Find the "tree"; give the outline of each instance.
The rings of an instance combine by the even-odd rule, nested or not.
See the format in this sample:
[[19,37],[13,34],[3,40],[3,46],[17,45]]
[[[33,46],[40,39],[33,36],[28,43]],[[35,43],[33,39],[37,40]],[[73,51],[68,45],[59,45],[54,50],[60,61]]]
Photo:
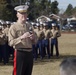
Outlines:
[[14,11],[13,9],[15,8],[10,4],[10,0],[9,2],[6,0],[0,0],[0,19],[12,21],[15,19],[14,16],[13,12],[14,14]]
[[72,11],[73,16],[75,16],[76,18],[76,7],[74,7]]
[[51,3],[51,12],[54,14],[58,14],[59,12],[58,6],[58,2],[55,0],[55,1]]
[[51,1],[49,0],[42,0],[40,4],[41,6],[42,4],[41,8],[42,6],[42,11],[43,13],[41,14],[48,15],[51,13]]
[[35,12],[37,8],[37,6],[35,4],[34,0],[30,0],[30,4],[29,8],[28,12],[29,10],[29,18],[30,20],[34,20],[36,15],[35,16],[36,12]]
[[64,14],[66,14],[68,17],[72,15],[73,7],[71,4],[69,4]]
[[40,16],[43,15],[49,15],[49,13],[51,10],[51,5],[50,1],[46,0],[30,0],[30,5],[29,12],[29,16],[31,20],[35,19]]
[[6,9],[7,4],[6,0],[0,0],[0,18],[3,19],[3,15],[4,9]]
[[42,15],[48,16],[51,12],[51,11],[55,14],[59,13],[57,12],[59,11],[57,5],[58,7],[58,3],[59,2],[55,1],[51,4],[51,0],[0,0],[1,1],[0,4],[0,14],[1,12],[0,17],[1,19],[15,21],[17,19],[15,15],[16,15],[16,12],[14,11],[14,7],[21,4],[26,4],[24,3],[29,2],[30,3],[28,12],[28,16],[30,20],[34,20],[38,17]]

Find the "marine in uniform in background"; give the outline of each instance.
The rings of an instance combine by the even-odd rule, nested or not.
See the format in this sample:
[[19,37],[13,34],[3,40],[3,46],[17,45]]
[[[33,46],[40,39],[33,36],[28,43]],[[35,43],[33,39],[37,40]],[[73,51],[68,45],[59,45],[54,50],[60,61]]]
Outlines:
[[6,44],[7,38],[5,33],[3,31],[1,26],[0,31],[0,45],[1,55],[1,59],[3,59],[3,63],[5,64],[8,63],[7,54]]
[[[35,41],[36,42],[32,44],[33,58],[34,60],[38,60],[37,59],[36,47],[37,41],[36,41]],[[29,29],[31,34],[32,34],[32,30],[33,32],[34,30],[35,29],[31,27]],[[37,36],[36,32],[34,32],[35,34],[35,36],[36,40],[39,39],[37,37]]]
[[[41,30],[40,25],[39,23],[35,24],[37,25],[37,29],[35,29],[36,35],[37,33],[38,40],[36,46],[36,52],[37,50],[36,54],[37,52],[37,58],[39,53],[40,54],[40,58],[43,59],[44,55],[43,51],[42,40],[43,40],[45,36],[43,31]],[[38,52],[38,50],[39,50],[39,51]]]
[[50,30],[48,28],[48,24],[46,23],[43,24],[44,27],[43,31],[45,35],[45,38],[43,40],[43,49],[45,56],[47,51],[48,58],[50,58],[50,51],[49,42],[49,38],[51,38],[52,34]]
[[[2,61],[2,54],[1,43],[1,37],[0,39],[0,64]],[[0,35],[2,31],[2,26],[0,24]]]
[[58,42],[58,37],[62,36],[61,35],[60,30],[59,31],[55,23],[52,23],[52,27],[51,31],[52,35],[51,40],[51,56],[53,56],[53,49],[55,45],[56,53],[57,58],[59,55]]
[[42,31],[44,28],[43,23],[44,22],[40,21],[40,27]]
[[[36,60],[37,60],[36,48],[36,45],[34,43],[32,46],[33,55],[33,59]],[[31,22],[32,28],[34,31],[35,29],[35,23]],[[30,31],[32,31],[31,28]]]
[[36,28],[36,23],[31,23],[32,25],[33,30],[37,29]]
[[6,21],[4,25],[3,23],[3,31],[2,31],[6,36],[6,45],[5,43],[6,47],[6,57],[7,61],[9,61],[9,57],[10,55],[8,47],[8,35],[9,27],[8,29],[7,24]]
[[8,32],[11,25],[12,24],[8,21],[6,21],[4,25],[3,23],[3,31],[2,31],[6,36],[6,54],[7,56],[6,57],[9,63],[9,59],[11,52],[12,54],[12,58],[13,60],[13,55],[14,51],[13,53],[14,49],[8,45]]
[[8,40],[9,42],[9,44],[11,47],[12,45],[15,50],[14,63],[14,73],[12,74],[17,75],[31,75],[32,74],[33,64],[33,55],[32,48],[32,44],[36,42],[34,41],[36,41],[34,32],[33,30],[31,34],[29,28],[30,27],[32,26],[26,23],[27,16],[27,12],[28,6],[26,5],[19,5],[21,6],[16,6],[15,9],[17,12],[17,17],[18,19],[16,23],[13,23],[15,24],[11,26],[9,30]]
[[[11,55],[13,60],[14,57],[14,51],[13,47],[9,46],[8,41],[7,42],[8,55],[10,57]],[[8,37],[8,32],[11,25],[11,22],[10,21],[6,21],[7,28],[5,29],[6,35],[7,33],[7,39]]]

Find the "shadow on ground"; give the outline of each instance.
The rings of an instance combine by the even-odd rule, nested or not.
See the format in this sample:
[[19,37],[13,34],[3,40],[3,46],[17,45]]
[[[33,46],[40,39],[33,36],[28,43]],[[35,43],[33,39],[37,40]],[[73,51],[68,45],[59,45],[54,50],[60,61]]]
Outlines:
[[57,61],[61,61],[67,58],[73,57],[71,58],[76,58],[76,55],[61,55],[58,57],[54,56],[49,59],[48,60],[46,56],[44,59],[41,60],[39,57],[36,61],[34,61],[35,66],[36,65],[41,65],[48,64],[50,62],[51,63],[52,62],[53,63]]
[[[54,56],[49,59],[46,57],[42,59],[38,58],[37,60],[34,60],[34,65],[41,65],[48,64],[50,62],[51,63],[52,62],[53,63],[57,61],[62,61],[63,59],[70,58],[71,57],[76,58],[76,55],[61,55],[58,57]],[[9,63],[6,64],[6,66],[11,66],[9,65],[13,66],[13,60],[10,60]],[[2,63],[4,62],[0,63],[0,67],[1,66],[5,65]]]

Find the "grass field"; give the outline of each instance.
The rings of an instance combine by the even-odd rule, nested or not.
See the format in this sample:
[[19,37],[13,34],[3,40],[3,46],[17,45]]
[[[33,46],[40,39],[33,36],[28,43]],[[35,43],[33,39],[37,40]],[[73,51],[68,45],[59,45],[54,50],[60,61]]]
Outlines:
[[[62,35],[59,39],[59,47],[60,57],[58,58],[55,57],[55,49],[54,52],[54,57],[53,57],[50,59],[45,58],[45,59],[42,60],[38,59],[35,63],[34,61],[34,65],[32,75],[59,75],[59,66],[62,60],[68,57],[76,57],[76,34],[62,34]],[[11,75],[12,73],[13,68],[11,60],[8,65],[3,65],[1,62],[0,67],[0,75]]]

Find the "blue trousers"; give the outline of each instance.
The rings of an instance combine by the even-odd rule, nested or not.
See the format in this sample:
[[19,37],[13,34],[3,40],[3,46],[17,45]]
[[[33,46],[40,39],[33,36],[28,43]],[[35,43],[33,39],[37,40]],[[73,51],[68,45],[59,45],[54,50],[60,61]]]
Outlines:
[[39,49],[39,53],[42,59],[44,56],[43,51],[42,40],[38,40],[37,44],[36,45],[37,57],[38,55],[38,51]]
[[33,57],[36,61],[37,60],[37,56],[36,45],[34,44],[32,45]]
[[6,48],[6,44],[2,45],[0,45],[0,52],[2,53],[1,56],[1,61],[3,58],[3,62],[5,65],[8,61],[8,57],[7,54],[8,56],[7,52],[8,53]]
[[42,43],[43,45],[42,44],[44,53],[46,56],[46,52],[47,50],[48,58],[50,58],[50,54],[49,43],[49,39],[43,39]]
[[52,40],[51,38],[51,56],[53,56],[53,49],[55,45],[56,52],[56,56],[59,56],[58,44],[58,39],[57,38],[53,38]]

